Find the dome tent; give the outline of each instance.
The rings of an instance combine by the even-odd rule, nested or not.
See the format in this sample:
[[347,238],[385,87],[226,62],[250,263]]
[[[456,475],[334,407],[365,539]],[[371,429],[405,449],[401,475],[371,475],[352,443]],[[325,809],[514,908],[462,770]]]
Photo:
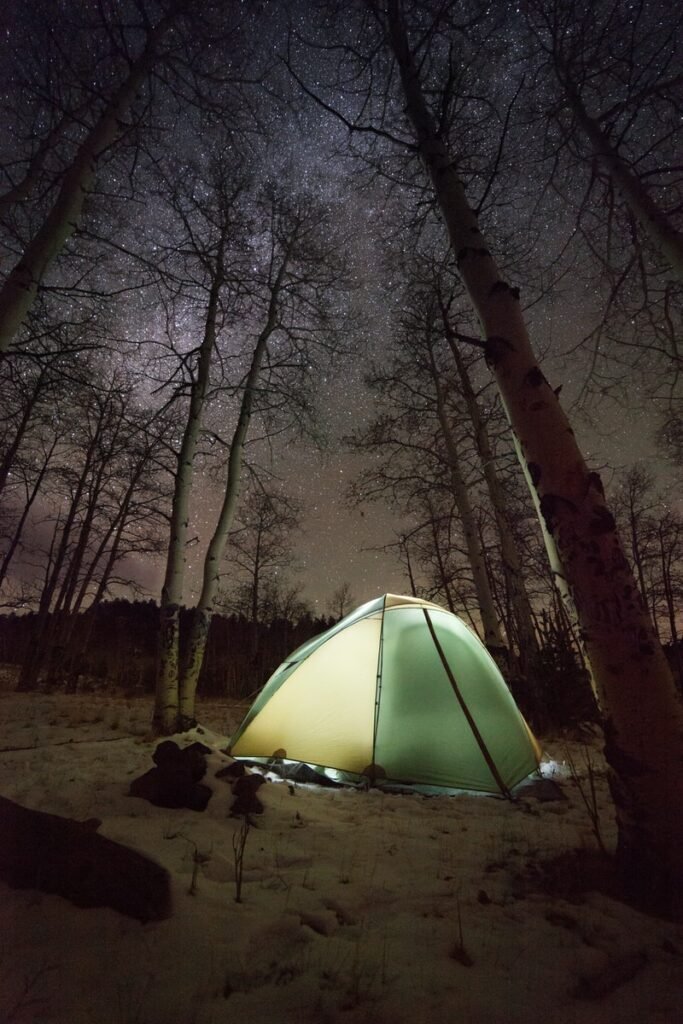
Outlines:
[[233,737],[229,749],[233,757],[253,761],[285,760],[333,770],[354,781],[368,780],[372,784],[395,783],[505,793],[539,766],[540,750],[494,662],[479,639],[455,614],[425,600],[388,594],[357,608],[333,627],[297,649],[271,676]]

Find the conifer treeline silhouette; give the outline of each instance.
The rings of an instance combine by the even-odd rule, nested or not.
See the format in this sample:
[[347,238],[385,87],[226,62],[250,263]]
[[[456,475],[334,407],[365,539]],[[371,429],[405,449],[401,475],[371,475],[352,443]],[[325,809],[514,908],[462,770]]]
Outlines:
[[[70,625],[68,643],[58,649],[39,680],[40,688],[61,689],[72,692],[111,687],[133,694],[154,693],[159,611],[154,601],[138,602],[115,600],[99,604],[77,616]],[[329,627],[332,620],[307,616],[295,623],[279,618],[268,624],[255,624],[240,616],[217,616],[212,621],[206,657],[199,683],[199,693],[208,696],[246,697],[261,686],[285,657],[306,640]],[[21,665],[32,641],[35,614],[0,616],[0,662]],[[181,650],[189,624],[189,611],[181,614]]]

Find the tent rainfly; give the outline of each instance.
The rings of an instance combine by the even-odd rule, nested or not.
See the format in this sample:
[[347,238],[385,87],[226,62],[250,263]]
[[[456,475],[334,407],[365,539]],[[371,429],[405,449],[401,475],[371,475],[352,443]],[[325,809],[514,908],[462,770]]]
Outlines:
[[375,785],[396,784],[443,787],[508,794],[510,789],[538,767],[541,751],[491,656],[471,629],[453,613],[422,599],[387,594],[356,609],[333,627],[300,647],[278,668],[266,684],[231,741],[230,752],[235,758],[261,762],[276,760],[302,762],[316,769],[334,769],[334,777]]

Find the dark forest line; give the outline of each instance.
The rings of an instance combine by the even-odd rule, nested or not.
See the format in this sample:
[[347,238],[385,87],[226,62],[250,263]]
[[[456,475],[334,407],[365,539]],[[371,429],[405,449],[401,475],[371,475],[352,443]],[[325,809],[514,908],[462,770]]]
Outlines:
[[[40,679],[39,688],[81,692],[99,688],[116,688],[130,695],[154,694],[158,651],[159,607],[154,601],[129,601],[121,599],[102,603],[72,617],[68,625],[60,624],[67,641],[57,646]],[[199,682],[199,695],[246,698],[260,688],[285,657],[311,637],[327,629],[333,620],[305,616],[296,622],[281,619],[255,624],[241,616],[218,614],[212,621],[205,660]],[[34,635],[36,614],[0,616],[0,662],[19,666],[24,662]],[[191,612],[185,608],[181,612],[181,652],[188,638]]]
[[[38,689],[79,693],[113,689],[131,696],[154,695],[158,653],[159,607],[154,601],[131,601],[119,599],[99,604],[59,624],[66,642],[57,644],[39,680]],[[305,615],[295,622],[281,617],[267,623],[254,623],[243,616],[217,614],[212,621],[205,660],[199,682],[199,697],[252,698],[282,661],[307,640],[331,627],[335,619]],[[597,718],[589,681],[569,637],[558,629],[544,631],[537,679],[544,714],[539,717],[537,700],[528,693],[524,680],[509,674],[506,681],[527,718],[540,731],[570,728]],[[0,615],[0,663],[21,666],[35,638],[36,613]],[[664,646],[679,687],[683,693],[683,642]],[[191,623],[191,608],[181,610],[181,653],[186,649]]]

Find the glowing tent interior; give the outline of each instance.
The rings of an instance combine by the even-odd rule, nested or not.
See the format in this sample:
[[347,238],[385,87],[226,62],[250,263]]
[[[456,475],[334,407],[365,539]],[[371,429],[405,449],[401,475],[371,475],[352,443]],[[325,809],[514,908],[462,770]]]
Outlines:
[[541,751],[491,656],[471,629],[453,613],[425,600],[388,594],[356,609],[333,627],[300,647],[273,673],[230,742],[231,756],[252,761],[302,762],[317,769],[334,769],[334,777],[373,784],[400,784],[443,787],[507,794],[510,789],[538,767]]

